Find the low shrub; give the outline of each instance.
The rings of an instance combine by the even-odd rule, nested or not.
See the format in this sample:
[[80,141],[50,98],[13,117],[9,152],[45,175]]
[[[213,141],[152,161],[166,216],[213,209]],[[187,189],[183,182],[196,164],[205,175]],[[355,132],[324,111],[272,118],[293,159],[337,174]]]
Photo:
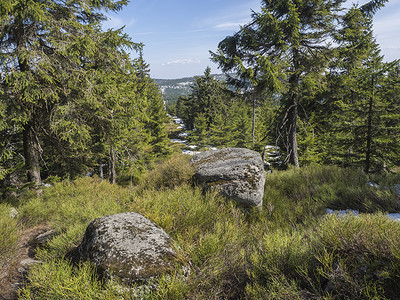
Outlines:
[[126,289],[112,281],[100,282],[90,263],[74,265],[67,258],[68,252],[78,245],[89,222],[95,218],[120,212],[133,211],[140,213],[160,226],[172,237],[180,264],[173,273],[154,280],[151,288],[142,290],[140,297],[145,299],[372,299],[396,298],[400,291],[399,277],[400,269],[400,224],[390,220],[381,214],[339,217],[325,215],[325,208],[340,209],[352,208],[367,212],[395,210],[397,203],[390,190],[373,188],[366,184],[369,178],[358,170],[316,166],[271,173],[267,177],[263,211],[243,208],[213,192],[205,193],[189,181],[193,174],[188,156],[174,156],[143,176],[139,185],[133,189],[125,188],[94,178],[83,178],[70,182],[55,183],[52,187],[45,189],[41,198],[34,196],[21,202],[17,219],[3,217],[10,206],[0,206],[0,240],[3,236],[6,252],[18,238],[17,222],[27,227],[45,222],[57,230],[57,235],[36,251],[36,257],[43,261],[29,272],[29,280],[20,293],[22,299],[130,299],[136,297],[135,290]]
[[111,281],[107,283],[102,283],[97,276],[95,267],[88,262],[80,264],[79,266],[74,266],[64,260],[52,260],[42,264],[34,266],[30,271],[28,277],[30,284],[19,291],[19,299],[61,299],[92,299],[113,300],[119,298],[128,299],[134,296]]
[[181,154],[174,154],[166,160],[160,164],[154,169],[144,174],[141,179],[139,185],[137,189],[140,190],[147,189],[151,189],[160,190],[166,188],[173,188],[181,185],[181,184],[190,182],[193,175],[194,171],[189,162],[190,156],[185,155]]
[[370,299],[394,299],[400,294],[400,284],[398,280],[400,273],[400,242],[398,238],[400,231],[400,224],[382,215],[364,215],[339,217],[331,214],[321,219],[313,229],[301,229],[290,232],[280,230],[265,236],[252,256],[249,270],[253,282],[247,286],[247,297],[254,299]]
[[286,171],[275,172],[267,175],[264,201],[265,205],[271,205],[274,209],[271,217],[278,226],[284,226],[288,223],[296,224],[301,223],[305,224],[316,217],[325,214],[326,208],[337,210],[350,209],[371,213],[381,211],[400,211],[400,201],[392,191],[388,189],[378,189],[367,185],[368,178],[360,169],[341,168],[334,166],[314,166],[316,165],[297,169],[293,168]]

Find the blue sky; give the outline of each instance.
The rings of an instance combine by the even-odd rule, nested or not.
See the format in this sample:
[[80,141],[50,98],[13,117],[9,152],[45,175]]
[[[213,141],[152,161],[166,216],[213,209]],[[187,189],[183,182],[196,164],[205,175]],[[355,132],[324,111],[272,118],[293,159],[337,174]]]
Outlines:
[[[134,42],[141,42],[145,45],[144,56],[146,62],[150,64],[152,78],[179,78],[203,74],[206,67],[210,65],[213,73],[221,73],[210,60],[209,50],[216,51],[218,44],[221,40],[239,30],[239,26],[248,23],[251,19],[251,9],[257,11],[260,7],[260,0],[167,0],[133,0],[117,14],[109,14],[110,19],[106,22],[105,27],[119,28],[125,25],[125,32],[131,36]],[[386,60],[390,61],[400,57],[400,0],[389,0],[385,7],[374,16],[374,32],[379,43]],[[359,0],[360,5],[367,2],[367,0]]]

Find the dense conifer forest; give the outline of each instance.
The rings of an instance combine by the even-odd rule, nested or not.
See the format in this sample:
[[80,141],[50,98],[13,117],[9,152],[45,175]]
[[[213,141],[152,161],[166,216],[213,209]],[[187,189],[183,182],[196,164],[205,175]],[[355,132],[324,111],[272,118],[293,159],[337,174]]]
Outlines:
[[[253,12],[250,22],[221,41],[209,58],[221,68],[224,80],[212,75],[210,67],[194,78],[187,95],[175,95],[176,101],[165,100],[144,59],[145,45],[128,36],[123,28],[102,30],[107,13],[120,11],[129,1],[103,0],[1,0],[0,5],[0,290],[0,297],[24,299],[397,299],[400,289],[399,223],[388,218],[385,213],[400,211],[400,80],[400,60],[385,61],[372,29],[374,15],[389,0],[373,0],[344,9],[345,0],[262,0],[260,12]],[[163,228],[173,239],[178,261],[171,272],[148,283],[125,286],[120,282],[100,278],[91,262],[71,262],[71,253],[79,244],[89,222],[95,218],[127,211],[139,212]],[[279,151],[279,161],[268,173],[262,210],[243,208],[213,192],[205,193],[193,182],[193,168],[179,146],[170,142],[180,134],[197,150],[227,147],[242,147],[258,151],[268,163],[268,150]],[[24,248],[38,263],[21,275],[17,272]],[[29,242],[33,232],[52,231],[52,238],[34,249]],[[358,210],[359,216],[326,215],[326,210]],[[178,129],[171,116],[179,117],[185,126]]]
[[[200,145],[247,147],[262,152],[265,145],[278,145],[285,154],[284,163],[297,166],[313,163],[363,167],[366,172],[388,170],[399,164],[399,61],[385,62],[372,32],[373,15],[387,1],[371,1],[360,7],[356,5],[346,10],[341,9],[344,1],[295,2],[291,1],[262,2],[262,12],[252,14],[252,21],[220,42],[218,50],[210,56],[227,76],[227,82],[212,77],[209,70],[195,79],[189,95],[180,97],[170,111],[183,119],[187,130],[193,131],[190,140]],[[117,11],[123,8],[125,1],[92,3],[87,7],[83,0],[74,4],[52,1],[40,5],[35,2],[5,1],[1,7],[1,104],[0,179],[3,187],[30,182],[39,187],[43,179],[53,176],[71,178],[93,171],[115,183],[117,174],[138,173],[155,158],[169,154],[165,126],[168,120],[157,84],[150,78],[148,66],[143,59],[143,45],[127,36],[122,29],[101,30],[105,10]],[[137,53],[134,59],[127,53],[132,50]]]

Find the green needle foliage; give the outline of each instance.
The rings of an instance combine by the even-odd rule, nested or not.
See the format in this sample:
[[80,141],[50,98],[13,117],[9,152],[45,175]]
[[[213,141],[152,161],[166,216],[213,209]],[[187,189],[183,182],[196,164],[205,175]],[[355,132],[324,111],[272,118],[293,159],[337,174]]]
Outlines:
[[387,95],[396,90],[395,86],[399,79],[396,73],[398,69],[398,62],[384,63],[378,46],[373,36],[371,18],[366,18],[358,7],[350,9],[344,19],[344,26],[337,36],[337,40],[341,45],[338,49],[337,59],[331,63],[330,83],[335,93],[330,97],[332,102],[330,124],[334,135],[332,148],[335,152],[331,156],[341,156],[340,160],[346,164],[363,166],[365,172],[378,171],[396,165],[398,156],[398,142],[399,124],[396,120],[399,114],[399,107],[398,97]]
[[[48,0],[42,1],[8,0],[0,3],[0,109],[1,121],[0,156],[1,162],[0,179],[5,179],[8,186],[12,180],[22,182],[22,174],[27,171],[28,181],[39,187],[43,178],[51,176],[72,177],[90,171],[99,171],[103,177],[103,166],[107,166],[109,180],[115,184],[117,171],[133,171],[156,156],[168,154],[164,124],[167,120],[161,97],[157,87],[143,71],[142,45],[134,42],[120,29],[101,30],[101,23],[105,18],[104,11],[119,11],[128,1],[79,1],[68,2]],[[140,52],[141,64],[131,59],[129,54],[131,50]]]
[[267,89],[273,92],[279,91],[281,95],[281,101],[284,108],[279,127],[283,138],[283,144],[287,151],[287,160],[291,165],[299,166],[297,144],[297,120],[299,113],[299,107],[307,96],[312,95],[323,86],[323,72],[327,65],[330,46],[328,42],[329,37],[334,31],[339,15],[343,1],[296,1],[280,0],[278,1],[262,1],[261,12],[252,14],[253,20],[234,35],[226,38],[220,42],[218,53],[212,53],[212,59],[217,62],[224,72],[234,72],[237,76],[230,81],[237,86],[245,87],[250,85],[255,92]]

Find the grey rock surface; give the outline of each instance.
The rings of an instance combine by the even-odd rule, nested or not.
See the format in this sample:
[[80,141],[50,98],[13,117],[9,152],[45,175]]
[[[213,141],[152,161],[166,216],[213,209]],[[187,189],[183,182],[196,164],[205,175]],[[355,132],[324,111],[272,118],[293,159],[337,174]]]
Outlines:
[[206,151],[196,155],[191,159],[191,163],[196,167],[195,177],[199,183],[203,185],[206,189],[214,188],[220,191],[223,195],[249,206],[254,206],[261,207],[263,199],[265,181],[266,177],[264,169],[264,165],[260,154],[252,150],[241,148],[222,148],[224,149]]
[[78,248],[78,252],[82,260],[91,260],[98,268],[103,277],[108,278],[114,276],[128,284],[135,282],[145,281],[170,270],[174,261],[175,252],[171,246],[171,238],[160,228],[142,215],[132,212],[107,216],[93,220],[88,226],[84,235],[82,242]]
[[47,230],[42,233],[36,236],[28,242],[29,245],[33,247],[42,246],[56,236],[57,234],[55,230]]

